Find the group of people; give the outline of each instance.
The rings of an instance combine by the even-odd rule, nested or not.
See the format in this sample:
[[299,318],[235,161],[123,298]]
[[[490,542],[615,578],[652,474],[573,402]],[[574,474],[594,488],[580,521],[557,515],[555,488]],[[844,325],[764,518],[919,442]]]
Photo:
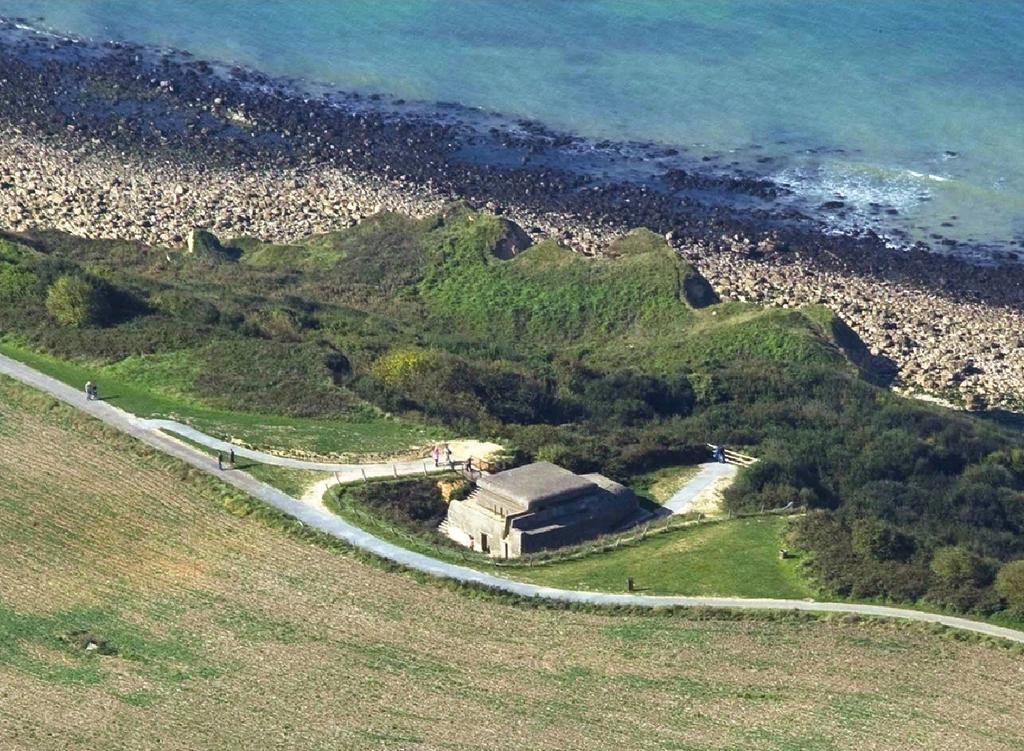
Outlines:
[[[235,452],[232,447],[229,452],[228,461],[228,466],[233,468],[235,464]],[[223,453],[218,452],[217,458],[218,468],[220,470],[224,470],[225,466]]]
[[446,443],[442,445],[435,445],[432,450],[431,455],[433,459],[435,467],[441,466],[443,457],[443,464],[454,467],[454,463],[452,459],[452,452],[450,446]]
[[[217,456],[218,469],[223,470],[226,466],[235,467],[235,451],[231,447],[227,461],[227,465],[225,465],[225,458],[223,454],[219,452]],[[90,380],[85,385],[85,392],[87,400],[94,400],[98,399],[98,389],[96,384]],[[451,451],[445,444],[446,458],[446,462],[450,462]],[[435,447],[435,467],[438,461],[437,447]]]

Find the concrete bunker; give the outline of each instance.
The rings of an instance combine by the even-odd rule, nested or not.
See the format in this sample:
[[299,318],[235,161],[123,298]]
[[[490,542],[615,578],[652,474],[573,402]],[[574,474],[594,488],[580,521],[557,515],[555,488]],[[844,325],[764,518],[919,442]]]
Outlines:
[[526,554],[577,543],[619,529],[637,514],[638,504],[634,493],[626,487],[599,474],[578,475],[548,462],[538,462],[491,475],[483,475],[477,479],[475,490],[466,499],[452,501],[441,530],[456,542],[498,558],[515,558]]

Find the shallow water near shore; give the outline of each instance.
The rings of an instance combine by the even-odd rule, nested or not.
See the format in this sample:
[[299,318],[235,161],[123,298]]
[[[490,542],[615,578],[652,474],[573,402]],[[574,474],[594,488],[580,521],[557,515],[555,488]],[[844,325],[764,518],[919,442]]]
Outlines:
[[483,0],[378,2],[310,0],[301,3],[191,0],[177,2],[0,0],[0,15],[25,17],[31,25],[94,38],[170,46],[279,75],[423,101],[449,101],[526,118],[593,139],[648,141],[674,146],[709,170],[754,172],[791,188],[801,209],[813,209],[837,229],[871,227],[895,238],[926,241],[941,250],[955,242],[990,250],[1016,250],[1024,240],[1024,19],[1024,2],[862,2],[838,0],[817,3],[702,0],[688,3],[536,0],[518,3]]

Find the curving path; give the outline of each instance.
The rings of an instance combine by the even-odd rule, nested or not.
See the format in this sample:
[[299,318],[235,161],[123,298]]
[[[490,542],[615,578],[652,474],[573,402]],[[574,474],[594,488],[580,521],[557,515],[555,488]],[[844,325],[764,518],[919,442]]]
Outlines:
[[307,524],[363,550],[410,568],[432,575],[480,585],[516,595],[569,602],[603,605],[659,607],[681,606],[762,610],[792,610],[854,614],[931,623],[1024,643],[1024,632],[962,618],[907,609],[852,603],[820,602],[805,600],[664,596],[604,593],[557,589],[523,583],[437,560],[384,541],[347,522],[318,506],[304,503],[242,472],[234,471],[221,472],[206,454],[163,433],[149,420],[139,418],[102,401],[87,401],[79,391],[17,361],[0,355],[0,373],[43,391],[164,452],[208,473]]
[[[232,448],[237,456],[258,462],[292,469],[321,471],[335,473],[342,483],[355,481],[363,478],[445,472],[449,468],[445,466],[434,467],[432,460],[417,460],[389,463],[348,464],[344,463],[315,462],[285,457],[239,446],[213,437],[185,424],[173,420],[140,418],[120,410],[116,410],[134,421],[136,425],[148,430],[170,432],[227,455]],[[460,461],[466,458],[453,453],[453,459]],[[92,405],[97,402],[85,402]]]

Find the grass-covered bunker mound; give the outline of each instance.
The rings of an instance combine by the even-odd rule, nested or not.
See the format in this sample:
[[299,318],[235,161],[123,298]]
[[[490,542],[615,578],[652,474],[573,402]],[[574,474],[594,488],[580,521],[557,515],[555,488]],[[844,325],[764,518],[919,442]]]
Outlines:
[[[909,402],[875,385],[878,373],[853,334],[825,309],[781,310],[716,300],[699,275],[652,233],[640,230],[621,239],[604,259],[583,258],[547,241],[528,248],[514,226],[501,218],[455,208],[424,220],[384,213],[350,229],[283,246],[225,237],[202,253],[48,234],[9,239],[0,249],[0,322],[6,347],[75,382],[91,377],[133,411],[176,414],[216,433],[269,447],[340,453],[396,451],[456,433],[500,440],[526,458],[554,461],[576,471],[599,471],[623,482],[657,467],[700,461],[707,441],[745,448],[762,460],[742,474],[725,500],[732,511],[770,509],[791,504],[812,510],[798,531],[816,577],[841,593],[921,598],[989,612],[1016,602],[1010,575],[998,576],[1001,568],[1024,555],[1024,465],[1014,436],[972,418]],[[964,566],[942,564],[959,555]]]

